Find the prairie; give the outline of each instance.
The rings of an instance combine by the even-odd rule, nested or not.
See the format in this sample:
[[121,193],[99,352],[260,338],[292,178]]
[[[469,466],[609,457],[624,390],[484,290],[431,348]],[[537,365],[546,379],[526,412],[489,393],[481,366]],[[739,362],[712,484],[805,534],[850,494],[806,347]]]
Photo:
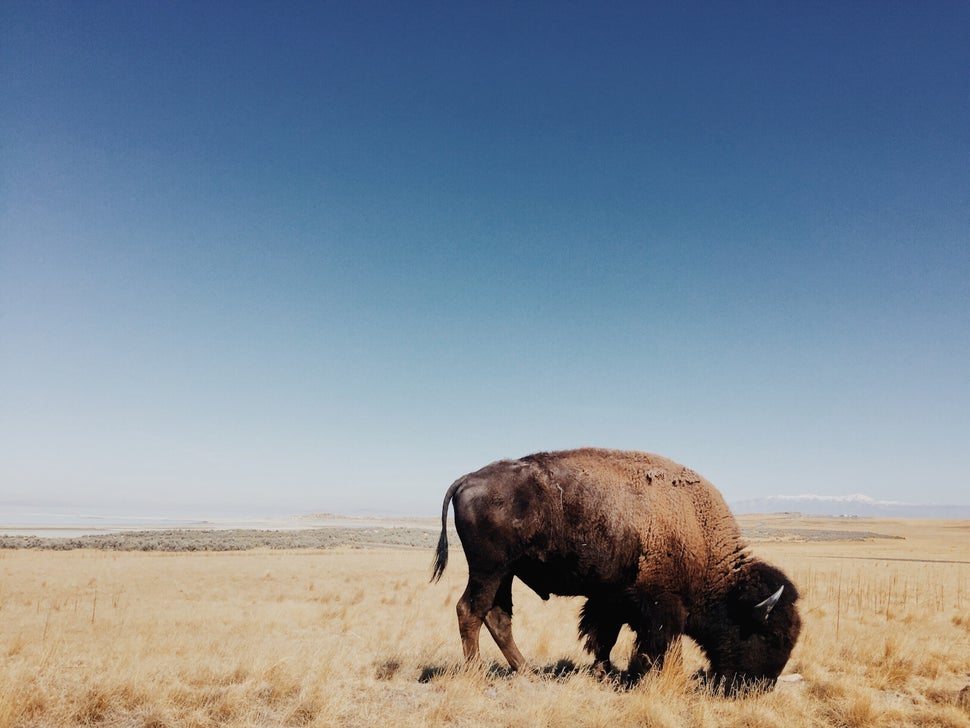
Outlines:
[[[535,674],[511,675],[496,647],[482,630],[483,665],[463,667],[454,608],[466,576],[460,545],[453,541],[452,559],[441,584],[428,584],[431,548],[373,542],[349,546],[218,551],[165,551],[0,549],[0,726],[356,726],[391,725],[464,726],[886,726],[970,726],[970,660],[970,522],[821,519],[779,515],[740,518],[754,552],[785,569],[802,591],[803,634],[775,691],[737,701],[710,696],[687,676],[703,664],[703,654],[686,639],[680,655],[631,690],[594,679],[585,671],[590,662],[576,637],[579,600],[559,598],[544,602],[517,582],[514,593],[516,639],[536,668]],[[625,633],[613,654],[621,666],[632,641]]]

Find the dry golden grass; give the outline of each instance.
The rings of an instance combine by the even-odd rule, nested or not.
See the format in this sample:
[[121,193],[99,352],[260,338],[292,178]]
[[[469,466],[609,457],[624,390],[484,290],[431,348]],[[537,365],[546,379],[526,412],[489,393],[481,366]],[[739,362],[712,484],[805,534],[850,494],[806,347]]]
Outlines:
[[[776,691],[736,701],[708,696],[686,676],[704,662],[698,649],[685,641],[683,655],[630,691],[591,678],[583,669],[589,662],[576,637],[578,600],[554,599],[545,603],[517,584],[515,632],[524,653],[540,668],[540,675],[509,675],[498,650],[482,630],[484,667],[462,668],[454,605],[464,585],[464,561],[458,548],[441,584],[429,585],[429,550],[374,549],[176,553],[0,551],[0,726],[261,726],[265,725],[596,726],[970,726],[970,709],[959,706],[958,693],[970,680],[970,523],[859,521],[850,527],[906,537],[863,542],[755,542],[754,551],[784,568],[802,590],[803,635]],[[621,665],[631,637],[625,633],[613,656]],[[824,522],[809,518],[806,528],[826,527]]]

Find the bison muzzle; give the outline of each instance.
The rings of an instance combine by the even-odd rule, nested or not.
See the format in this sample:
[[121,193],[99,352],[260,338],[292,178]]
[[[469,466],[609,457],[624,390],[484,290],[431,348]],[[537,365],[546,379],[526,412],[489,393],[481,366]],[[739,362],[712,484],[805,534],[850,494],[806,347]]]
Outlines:
[[622,627],[627,624],[636,635],[628,673],[635,678],[661,663],[670,644],[685,634],[700,645],[711,664],[705,678],[728,693],[772,687],[788,660],[800,632],[796,587],[780,570],[752,556],[741,538],[739,526],[716,488],[696,473],[668,459],[653,454],[594,449],[533,454],[517,460],[498,461],[458,479],[446,492],[442,510],[442,529],[433,566],[433,582],[440,578],[448,562],[447,519],[449,502],[454,504],[454,522],[468,562],[468,584],[456,607],[465,659],[478,658],[480,629],[484,624],[513,669],[521,670],[527,663],[512,637],[512,578],[517,577],[545,600],[552,594],[586,597],[578,629],[599,673],[613,672],[610,655]]

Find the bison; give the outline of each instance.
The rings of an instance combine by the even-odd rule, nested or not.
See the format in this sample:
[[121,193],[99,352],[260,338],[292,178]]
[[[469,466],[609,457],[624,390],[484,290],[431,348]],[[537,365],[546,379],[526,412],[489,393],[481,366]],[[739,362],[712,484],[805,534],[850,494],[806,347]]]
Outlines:
[[537,453],[517,460],[501,460],[460,478],[447,490],[442,509],[442,528],[433,565],[432,582],[440,579],[448,561],[447,522],[449,502],[454,504],[455,525],[468,563],[468,584],[456,607],[465,660],[478,658],[480,628],[485,625],[514,671],[527,665],[512,636],[512,578],[517,577],[545,600],[552,594],[585,596],[578,629],[600,675],[614,672],[609,657],[624,624],[636,634],[628,672],[634,679],[661,663],[669,646],[684,633],[700,645],[711,664],[704,677],[730,694],[756,687],[771,689],[786,663],[800,632],[796,587],[781,571],[749,554],[736,521],[716,488],[692,470],[655,454],[587,448],[569,451]]

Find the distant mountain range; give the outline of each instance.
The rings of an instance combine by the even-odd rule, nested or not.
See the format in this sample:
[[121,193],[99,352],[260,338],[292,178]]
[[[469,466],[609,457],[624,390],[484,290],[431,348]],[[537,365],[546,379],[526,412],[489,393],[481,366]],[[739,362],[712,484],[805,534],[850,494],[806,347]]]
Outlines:
[[759,513],[798,512],[807,515],[858,517],[935,518],[970,519],[970,505],[953,505],[919,504],[878,500],[862,494],[840,496],[807,495],[783,495],[735,501],[729,505],[736,514]]

